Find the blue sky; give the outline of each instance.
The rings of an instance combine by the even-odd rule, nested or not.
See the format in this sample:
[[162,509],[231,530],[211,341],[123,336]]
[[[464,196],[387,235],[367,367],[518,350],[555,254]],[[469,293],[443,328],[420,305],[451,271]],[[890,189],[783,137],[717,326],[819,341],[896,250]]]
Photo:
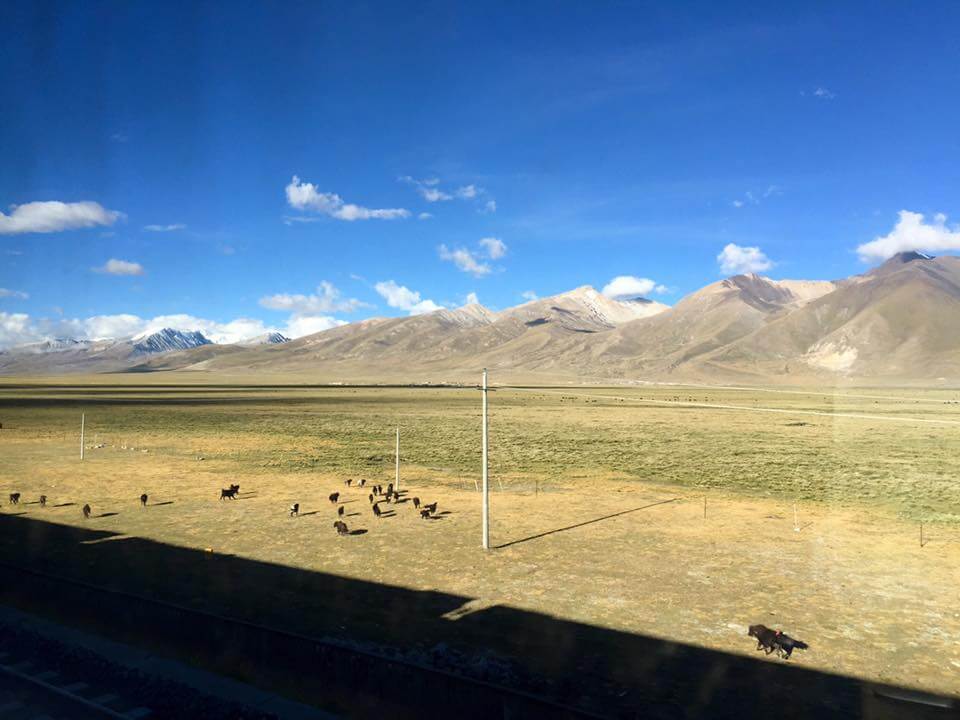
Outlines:
[[138,332],[162,324],[193,326],[226,340],[272,328],[297,334],[373,315],[401,315],[477,298],[492,309],[590,284],[601,289],[617,276],[630,276],[655,299],[670,303],[729,272],[756,269],[773,277],[828,279],[857,273],[901,248],[948,252],[960,247],[958,195],[960,88],[960,6],[955,3],[524,3],[154,3],[7,4],[0,30],[0,277],[0,347],[59,333],[92,336]]

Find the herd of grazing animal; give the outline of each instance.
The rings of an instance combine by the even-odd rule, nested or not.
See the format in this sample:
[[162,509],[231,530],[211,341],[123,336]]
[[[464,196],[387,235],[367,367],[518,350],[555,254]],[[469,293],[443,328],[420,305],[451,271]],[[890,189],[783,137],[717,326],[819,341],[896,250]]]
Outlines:
[[[377,519],[388,517],[380,507],[380,503],[389,503],[398,504],[402,501],[400,492],[394,489],[393,483],[389,483],[386,487],[379,484],[370,486],[371,492],[366,495],[373,514]],[[351,535],[349,529],[343,519],[346,515],[345,505],[341,502],[342,496],[341,492],[337,491],[328,494],[328,501],[337,508],[337,520],[332,524],[338,535]],[[420,497],[413,497],[412,502],[414,508],[422,519],[429,519],[436,516],[438,502],[421,505]],[[346,479],[343,484],[348,488],[365,488],[368,482],[364,479]],[[289,513],[290,517],[299,516],[300,503],[294,503],[290,508]],[[221,491],[221,499],[235,496],[234,485],[230,489]]]
[[[371,487],[372,491],[368,496],[374,516],[379,519],[385,515],[378,505],[382,502],[397,504],[401,502],[401,493],[394,489],[393,483],[389,483],[385,488],[379,484]],[[333,492],[327,497],[331,504],[337,507],[337,520],[333,523],[337,534],[342,536],[351,534],[343,519],[346,513],[344,505],[340,503],[341,492]],[[422,519],[429,519],[435,515],[437,510],[437,502],[421,505],[420,497],[412,497],[412,505]],[[240,484],[230,484],[229,488],[220,488],[219,500],[236,500],[240,490]],[[346,479],[345,487],[365,488],[367,481],[359,478],[354,485],[354,479]],[[297,501],[289,507],[289,517],[300,517],[300,505]],[[12,491],[9,495],[10,505],[20,505],[21,493]],[[90,519],[92,512],[92,506],[85,502],[81,511],[84,519]],[[140,506],[144,508],[148,505],[149,497],[148,493],[142,493],[139,498]],[[46,495],[39,495],[39,506],[46,507],[48,497]]]

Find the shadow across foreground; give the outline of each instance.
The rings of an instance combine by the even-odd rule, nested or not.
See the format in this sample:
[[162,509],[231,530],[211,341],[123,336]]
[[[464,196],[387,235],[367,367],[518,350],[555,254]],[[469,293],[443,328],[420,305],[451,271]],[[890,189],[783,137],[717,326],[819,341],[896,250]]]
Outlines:
[[[586,710],[585,714],[623,718],[770,718],[830,717],[883,719],[960,717],[959,711],[878,697],[872,684],[784,663],[769,662],[499,606],[458,613],[472,598],[438,592],[418,591],[127,537],[121,542],[90,542],[111,537],[115,533],[58,525],[27,516],[0,515],[0,601],[232,676],[351,717],[576,717],[580,714],[501,690],[506,685]],[[426,671],[425,665],[453,672],[465,671],[484,684]],[[73,583],[53,579],[42,572],[71,579]],[[119,591],[111,595],[86,584]]]

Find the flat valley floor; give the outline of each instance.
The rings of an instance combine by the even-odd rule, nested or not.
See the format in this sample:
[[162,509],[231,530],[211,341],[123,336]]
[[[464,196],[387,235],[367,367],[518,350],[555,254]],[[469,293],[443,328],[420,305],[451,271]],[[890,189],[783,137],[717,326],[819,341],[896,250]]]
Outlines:
[[[146,378],[121,376],[30,383],[10,378],[0,383],[0,514],[101,531],[100,549],[136,538],[407,589],[443,593],[463,599],[430,628],[410,628],[404,641],[428,650],[449,635],[454,646],[471,616],[498,607],[515,608],[608,629],[685,643],[777,663],[787,662],[757,653],[746,627],[757,622],[782,629],[812,646],[793,655],[791,665],[960,696],[960,393],[946,390],[837,389],[759,390],[669,386],[496,388],[490,394],[491,552],[480,550],[480,392],[474,388],[376,388],[179,384],[176,375]],[[317,608],[329,599],[278,586],[265,598],[230,607],[232,612],[297,630],[376,643],[390,610],[371,602],[342,609],[339,620]],[[132,566],[119,579],[106,567],[72,567],[65,547],[60,568],[56,556],[44,559],[51,570],[195,604],[205,603],[186,577],[138,575]],[[395,428],[401,428],[401,501],[375,519],[368,500],[369,485],[393,481]],[[331,492],[340,492],[348,527],[366,532],[338,538]],[[505,657],[523,653],[506,632],[484,644]],[[528,662],[548,676],[563,664],[546,651]],[[412,497],[439,504],[436,518],[424,521],[412,507]],[[26,552],[0,536],[0,557],[13,560]],[[240,483],[239,499],[220,501],[220,488]],[[85,415],[85,460],[79,460],[81,412]],[[346,478],[367,479],[368,488],[345,487]],[[301,517],[290,518],[286,509],[298,501]],[[6,502],[10,492],[22,493],[19,506]],[[84,502],[93,508],[89,521],[80,516]],[[144,491],[151,497],[145,509],[137,499]]]

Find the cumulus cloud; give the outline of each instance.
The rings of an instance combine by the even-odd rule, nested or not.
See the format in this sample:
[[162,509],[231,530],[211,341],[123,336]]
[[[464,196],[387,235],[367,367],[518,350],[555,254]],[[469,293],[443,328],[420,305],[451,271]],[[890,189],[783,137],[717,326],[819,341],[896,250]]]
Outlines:
[[347,324],[347,322],[343,320],[328,316],[294,316],[289,321],[286,330],[283,334],[288,337],[293,339],[323,331]]
[[485,213],[495,213],[497,210],[497,204],[495,200],[491,199],[486,202],[480,212]]
[[456,267],[460,270],[471,274],[475,277],[481,277],[490,273],[492,268],[489,265],[478,260],[471,251],[465,248],[458,248],[451,250],[445,244],[441,244],[438,249],[439,256],[443,260],[453,262]]
[[162,225],[156,224],[145,225],[143,229],[150,232],[171,232],[186,229],[186,224],[177,223],[175,224]]
[[419,221],[420,220],[426,220],[430,219],[434,217],[431,213],[427,212],[421,212],[418,216]]
[[625,299],[648,295],[652,293],[663,293],[667,291],[666,287],[650,279],[627,275],[622,275],[614,278],[603,287],[602,294],[613,299]]
[[479,304],[480,302],[478,296],[476,292],[469,292],[465,299],[465,304],[469,305],[472,304]]
[[822,87],[817,87],[813,92],[814,96],[820,99],[827,100],[831,100],[836,98],[836,94],[832,92],[826,88]]
[[38,201],[12,206],[9,214],[0,213],[0,234],[47,233],[111,225],[123,216],[122,213],[106,209],[98,203],[90,201],[67,203],[56,201]]
[[[329,281],[321,281],[314,294],[307,295],[282,293],[263,297],[258,301],[260,305],[266,308],[290,313],[284,335],[294,338],[330,329],[347,323],[343,320],[333,317],[328,313],[353,312],[359,309],[373,306],[354,298],[341,298],[341,292]],[[356,279],[363,279],[358,276],[350,276]]]
[[483,191],[473,184],[471,184],[458,188],[455,192],[456,197],[464,199],[471,199],[476,197]]
[[538,299],[538,296],[536,292],[532,290],[528,290],[521,293],[522,298],[527,301],[534,301]]
[[215,343],[237,343],[271,332],[279,332],[290,338],[296,338],[345,324],[345,321],[333,317],[308,315],[291,317],[285,328],[277,328],[257,319],[243,317],[224,322],[183,314],[164,315],[146,319],[132,314],[100,315],[83,318],[31,319],[28,314],[0,312],[0,349],[67,336],[79,340],[116,340],[142,337],[166,328],[184,331],[198,331]]
[[419,292],[411,290],[404,286],[399,285],[392,280],[375,283],[375,291],[381,295],[390,307],[406,311],[411,315],[417,315],[432,312],[443,308],[430,299],[422,299]]
[[339,290],[331,283],[327,281],[322,281],[316,290],[316,294],[305,295],[301,294],[289,294],[285,293],[262,297],[258,303],[268,309],[288,311],[300,315],[315,315],[336,312],[351,312],[370,305],[354,298],[343,299]]
[[22,313],[8,313],[0,311],[0,349],[2,349],[37,340],[38,336],[28,314]]
[[717,257],[721,272],[726,275],[731,275],[761,272],[771,269],[774,263],[757,247],[746,247],[731,243],[726,245]]
[[935,252],[954,250],[960,250],[960,228],[946,226],[947,216],[941,213],[935,214],[931,222],[926,222],[924,214],[901,209],[898,222],[890,233],[858,246],[856,251],[863,262],[872,262],[885,260],[900,252],[915,251]]
[[29,294],[25,292],[21,291],[13,290],[5,288],[0,288],[0,298],[27,299],[29,298]]
[[[337,194],[320,192],[314,184],[300,181],[299,177],[295,175],[285,189],[288,204],[295,209],[320,213],[340,220],[349,221],[373,219],[390,219],[405,218],[410,216],[410,212],[404,208],[372,209],[347,203]],[[298,221],[294,218],[285,218],[285,221]]]
[[507,248],[506,244],[500,239],[493,237],[488,237],[480,239],[479,243],[485,250],[489,258],[495,260],[501,258],[506,254]]
[[97,273],[125,276],[139,276],[144,274],[144,268],[140,263],[127,261],[118,259],[109,259],[104,265],[93,269]]

